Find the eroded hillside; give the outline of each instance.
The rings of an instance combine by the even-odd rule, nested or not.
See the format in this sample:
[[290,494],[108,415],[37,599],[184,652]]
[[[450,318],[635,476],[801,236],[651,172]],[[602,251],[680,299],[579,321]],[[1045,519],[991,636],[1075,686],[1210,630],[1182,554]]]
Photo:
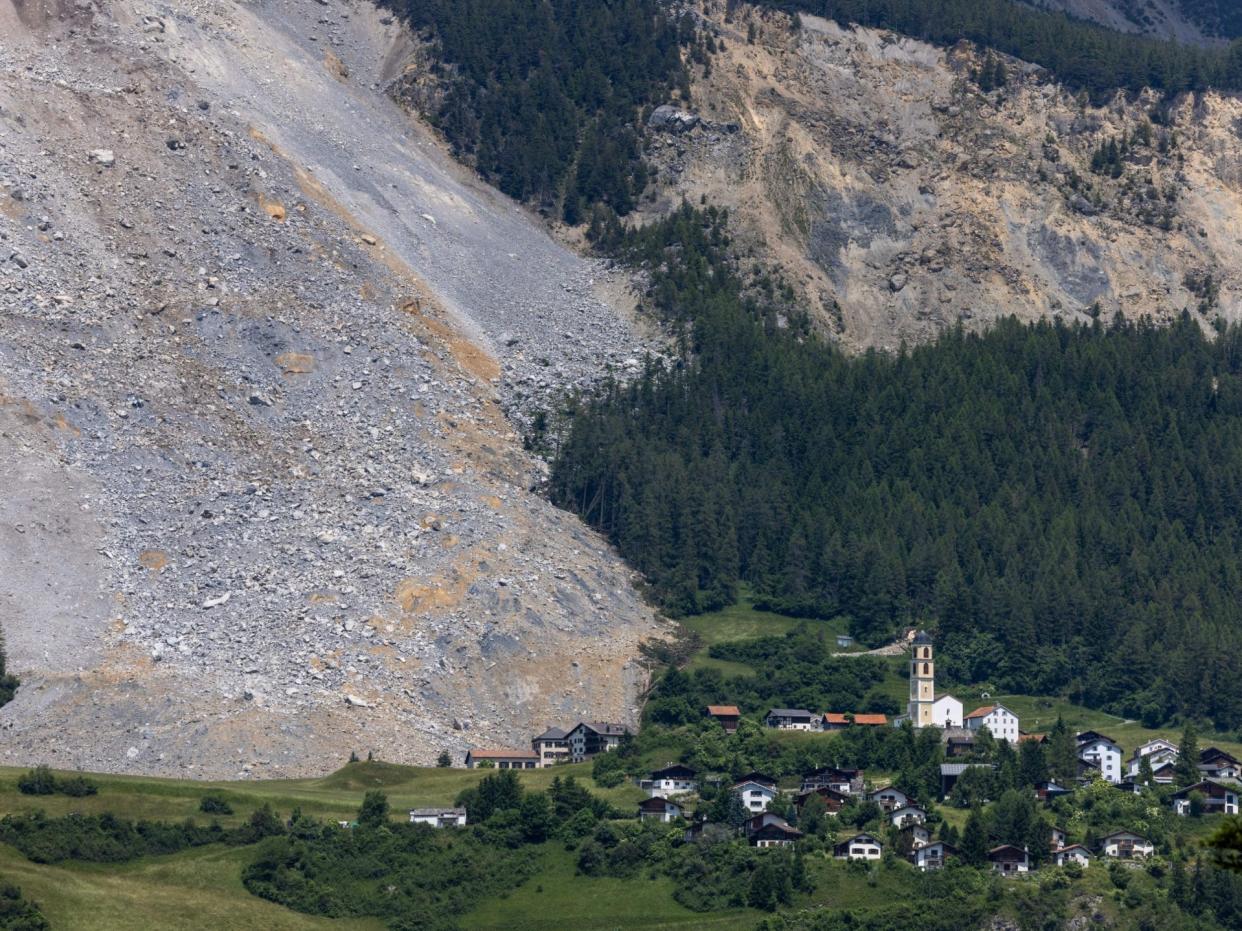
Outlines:
[[[654,143],[661,195],[648,211],[661,212],[684,197],[696,203],[703,197],[734,209],[745,242],[759,258],[775,258],[825,323],[848,346],[896,347],[902,340],[924,340],[960,321],[975,326],[1009,313],[1028,319],[1050,315],[1083,320],[1116,312],[1166,319],[1188,308],[1207,324],[1219,314],[1234,320],[1240,300],[1242,188],[1242,100],[1213,94],[1180,98],[1164,107],[1153,96],[1095,106],[1049,82],[1038,69],[1006,59],[1004,87],[985,92],[974,77],[986,60],[967,46],[946,50],[877,30],[850,30],[806,16],[798,30],[781,14],[742,7],[727,19],[723,3],[708,2],[705,16],[725,46],[694,86],[698,127],[665,130]],[[1114,163],[1093,170],[1096,152],[1113,140],[1121,144]],[[750,23],[755,25],[755,43],[746,41]]]
[[623,286],[557,245],[517,207],[472,180],[382,92],[408,49],[400,28],[367,3],[209,0],[85,2],[0,0],[0,476],[0,614],[23,689],[0,714],[0,761],[208,777],[313,773],[333,768],[352,750],[415,763],[484,743],[520,745],[535,728],[585,717],[632,720],[645,678],[637,646],[662,630],[635,592],[630,574],[600,538],[529,491],[540,475],[504,414],[634,358],[645,346],[630,324],[597,295]]

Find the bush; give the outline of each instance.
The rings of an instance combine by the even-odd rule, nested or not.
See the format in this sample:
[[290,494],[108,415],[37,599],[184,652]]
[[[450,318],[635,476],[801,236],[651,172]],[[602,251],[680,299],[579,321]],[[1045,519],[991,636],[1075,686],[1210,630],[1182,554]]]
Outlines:
[[56,784],[57,791],[72,797],[83,797],[97,795],[99,786],[81,775],[69,777],[68,779],[58,780]]
[[204,813],[226,815],[231,815],[233,810],[230,804],[222,793],[211,793],[204,796],[200,801],[199,810]]
[[46,765],[39,765],[19,778],[18,785],[20,793],[28,795],[53,795],[56,790],[56,778]]

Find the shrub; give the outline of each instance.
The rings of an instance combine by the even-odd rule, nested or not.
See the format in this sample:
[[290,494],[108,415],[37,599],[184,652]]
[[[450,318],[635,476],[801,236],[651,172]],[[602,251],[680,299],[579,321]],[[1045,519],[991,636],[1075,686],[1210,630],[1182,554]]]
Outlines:
[[80,775],[57,781],[56,787],[59,792],[72,797],[84,797],[98,794],[98,787],[96,783]]
[[205,795],[200,801],[199,810],[205,813],[214,814],[229,815],[233,813],[233,809],[224,795],[218,792]]
[[19,778],[18,785],[20,793],[28,795],[51,795],[55,793],[57,786],[55,777],[49,768],[45,765],[39,765]]

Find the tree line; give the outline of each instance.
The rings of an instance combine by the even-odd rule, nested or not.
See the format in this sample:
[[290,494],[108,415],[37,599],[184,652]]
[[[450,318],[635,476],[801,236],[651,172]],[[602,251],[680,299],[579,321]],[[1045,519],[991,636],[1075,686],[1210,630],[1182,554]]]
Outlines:
[[[1201,47],[1115,31],[1056,12],[1037,10],[1013,0],[759,0],[764,5],[792,12],[805,12],[846,23],[891,30],[942,45],[952,45],[964,39],[1044,67],[1062,84],[1098,95],[1119,89],[1134,92],[1149,88],[1168,93],[1214,89],[1229,91],[1242,89],[1242,40],[1225,47]],[[1228,28],[1237,28],[1238,13],[1230,13]]]
[[758,594],[757,605],[807,617],[849,616],[855,637],[876,646],[913,623],[935,629],[950,677],[1028,693],[1064,695],[1157,725],[1179,716],[1211,719],[1224,728],[1242,725],[1242,572],[1236,560],[1242,533],[1242,330],[1229,326],[1212,340],[1187,316],[1165,328],[1147,322],[1077,325],[1004,321],[983,334],[956,330],[919,349],[849,356],[810,335],[783,330],[731,260],[719,213],[688,208],[644,231],[649,306],[680,329],[683,354],[674,364],[649,363],[633,381],[609,383],[568,406],[555,436],[534,439],[556,453],[550,480],[551,497],[605,533],[646,577],[653,594],[672,615],[692,614],[732,603],[743,580]]

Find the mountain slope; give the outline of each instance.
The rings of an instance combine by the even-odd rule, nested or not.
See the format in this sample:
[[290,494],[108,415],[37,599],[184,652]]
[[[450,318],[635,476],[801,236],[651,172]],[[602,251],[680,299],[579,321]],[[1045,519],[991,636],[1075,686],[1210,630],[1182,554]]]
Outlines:
[[[851,30],[805,15],[797,31],[783,14],[743,7],[730,21],[722,5],[708,3],[704,13],[724,45],[708,75],[698,74],[693,96],[704,125],[686,133],[665,133],[653,144],[660,197],[646,212],[659,216],[684,198],[731,207],[740,239],[759,254],[774,258],[826,325],[848,346],[896,347],[902,340],[924,340],[960,321],[975,327],[1003,315],[1084,319],[1095,313],[1170,319],[1188,307],[1207,324],[1216,314],[1237,318],[1241,255],[1237,219],[1242,211],[1242,106],[1237,97],[1210,93],[1162,104],[1152,95],[1097,107],[1047,81],[1040,70],[1006,58],[1007,86],[985,94],[971,76],[984,59],[964,44],[947,50],[878,30]],[[1094,155],[1103,145],[1139,132],[1151,140],[1128,151],[1119,178],[1091,170]],[[746,41],[753,22],[757,41]]]
[[0,235],[0,480],[15,492],[0,503],[0,595],[12,669],[25,685],[0,715],[0,757],[84,768],[207,776],[314,773],[371,748],[388,760],[427,761],[442,748],[519,743],[552,721],[592,717],[632,720],[646,671],[635,661],[640,641],[662,632],[630,584],[630,574],[600,538],[528,491],[541,468],[524,454],[503,411],[528,411],[550,393],[623,363],[646,344],[596,291],[621,292],[621,284],[553,243],[523,212],[464,173],[382,93],[410,47],[401,30],[367,4],[326,7],[304,0],[243,5],[226,2],[43,4],[0,0]]

